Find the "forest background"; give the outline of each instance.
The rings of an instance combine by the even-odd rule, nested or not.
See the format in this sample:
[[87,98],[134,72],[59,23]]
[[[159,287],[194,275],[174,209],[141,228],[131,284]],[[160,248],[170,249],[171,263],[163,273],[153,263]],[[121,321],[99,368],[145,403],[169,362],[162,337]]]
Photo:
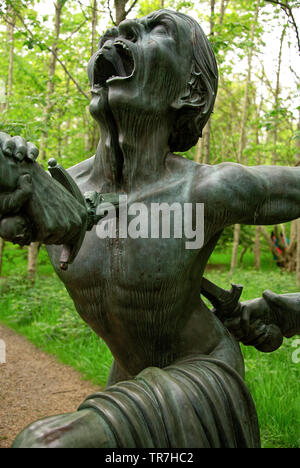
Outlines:
[[[197,145],[183,155],[200,163],[213,164],[229,161],[250,165],[270,164],[296,166],[300,164],[300,115],[299,96],[300,74],[299,64],[300,38],[298,29],[300,6],[296,0],[200,0],[196,1],[138,0],[0,0],[0,130],[13,135],[20,135],[36,144],[40,150],[39,163],[46,168],[48,159],[52,157],[67,168],[93,155],[100,137],[98,129],[88,112],[90,92],[86,71],[88,60],[95,51],[100,35],[108,28],[127,18],[143,16],[160,8],[168,8],[189,14],[199,21],[213,46],[219,67],[220,83],[215,109]],[[111,360],[110,352],[79,319],[63,287],[55,277],[43,246],[35,244],[23,249],[7,244],[0,239],[0,320],[24,334],[37,344],[80,370],[87,377],[103,385]],[[236,225],[225,230],[207,270],[208,277],[227,289],[231,280],[246,285],[243,299],[258,297],[267,287],[279,293],[298,291],[300,279],[300,220],[280,226],[258,227]],[[244,349],[248,383],[258,407],[264,446],[300,446],[300,401],[299,396],[300,364],[293,361],[291,343],[286,341],[284,347],[271,355],[264,355],[248,348]],[[78,349],[83,352],[78,360]]]

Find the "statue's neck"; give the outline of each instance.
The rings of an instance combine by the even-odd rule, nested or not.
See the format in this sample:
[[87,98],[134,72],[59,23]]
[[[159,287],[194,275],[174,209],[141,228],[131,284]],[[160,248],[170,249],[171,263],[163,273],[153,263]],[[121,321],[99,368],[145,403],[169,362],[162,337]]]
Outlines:
[[165,159],[169,151],[168,140],[170,132],[170,117],[134,111],[126,109],[120,110],[116,109],[113,115],[110,111],[105,120],[100,123],[101,139],[97,150],[93,176],[105,182],[102,191],[120,191],[130,192],[146,184],[150,184],[158,180],[163,174],[165,170]]

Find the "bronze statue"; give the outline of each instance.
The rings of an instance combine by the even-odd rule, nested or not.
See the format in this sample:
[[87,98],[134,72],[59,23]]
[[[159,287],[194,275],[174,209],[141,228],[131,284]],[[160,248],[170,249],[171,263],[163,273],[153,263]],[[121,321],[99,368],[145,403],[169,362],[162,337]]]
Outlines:
[[[201,165],[172,153],[186,150],[195,145],[212,111],[217,91],[218,75],[214,54],[200,26],[191,17],[167,10],[160,10],[140,19],[123,21],[118,28],[112,28],[101,38],[98,50],[89,62],[88,71],[92,95],[90,110],[100,127],[101,137],[95,156],[64,172],[55,173],[55,163],[50,163],[53,179],[36,164],[37,150],[22,139],[0,134],[0,190],[1,233],[6,227],[6,238],[16,242],[21,235],[24,242],[38,240],[47,244],[53,266],[66,287],[79,314],[108,345],[112,352],[114,360],[106,390],[89,397],[75,413],[50,417],[32,424],[15,439],[14,447],[182,447],[259,447],[260,439],[255,407],[244,381],[244,364],[238,341],[255,346],[262,351],[272,351],[281,345],[283,336],[292,336],[300,331],[299,294],[280,296],[267,291],[262,298],[240,304],[241,288],[234,285],[231,291],[224,291],[203,278],[206,264],[224,228],[235,223],[264,225],[289,221],[300,216],[300,169],[285,167],[244,167],[238,164]],[[138,201],[148,207],[154,203],[204,204],[204,243],[199,249],[186,249],[185,238],[98,237],[95,212],[107,195],[110,200],[125,193],[130,207]],[[73,186],[75,182],[86,197],[86,207]],[[215,309],[210,310],[203,302],[200,293],[208,297]],[[18,217],[18,229],[14,229],[13,220],[5,221],[8,216]],[[117,212],[115,222],[119,229]]]

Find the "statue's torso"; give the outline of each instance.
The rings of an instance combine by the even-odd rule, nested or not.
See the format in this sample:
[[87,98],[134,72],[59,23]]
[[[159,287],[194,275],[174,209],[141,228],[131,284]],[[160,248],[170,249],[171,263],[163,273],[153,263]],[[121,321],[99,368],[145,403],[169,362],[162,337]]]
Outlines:
[[[205,245],[200,249],[186,249],[187,237],[162,239],[144,238],[140,239],[120,238],[118,232],[116,238],[99,238],[96,227],[87,234],[78,256],[67,272],[62,272],[58,270],[59,247],[50,250],[51,259],[60,277],[65,284],[82,318],[106,341],[119,364],[130,374],[134,375],[145,367],[153,365],[163,367],[183,355],[196,352],[209,355],[225,338],[224,330],[212,313],[206,308],[200,299],[201,278],[208,258],[215,244],[205,241]],[[146,186],[138,192],[128,195],[128,208],[135,202],[143,203],[151,213],[151,203],[190,203],[192,199],[192,175],[187,173],[168,178],[161,184]],[[96,189],[88,183],[82,183],[78,177],[78,182],[83,192]],[[149,227],[151,223],[149,214]]]

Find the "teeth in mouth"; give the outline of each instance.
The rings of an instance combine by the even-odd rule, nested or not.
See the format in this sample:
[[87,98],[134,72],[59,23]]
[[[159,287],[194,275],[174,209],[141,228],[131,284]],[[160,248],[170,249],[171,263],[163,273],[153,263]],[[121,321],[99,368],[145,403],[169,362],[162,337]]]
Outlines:
[[114,44],[115,46],[118,45],[122,46],[125,50],[129,51],[129,50],[128,46],[124,43],[120,41],[116,41]]
[[126,79],[133,75],[134,63],[132,54],[130,49],[123,41],[117,40],[112,45],[105,47],[105,44],[99,52],[94,63],[94,88],[103,87],[114,78]]

